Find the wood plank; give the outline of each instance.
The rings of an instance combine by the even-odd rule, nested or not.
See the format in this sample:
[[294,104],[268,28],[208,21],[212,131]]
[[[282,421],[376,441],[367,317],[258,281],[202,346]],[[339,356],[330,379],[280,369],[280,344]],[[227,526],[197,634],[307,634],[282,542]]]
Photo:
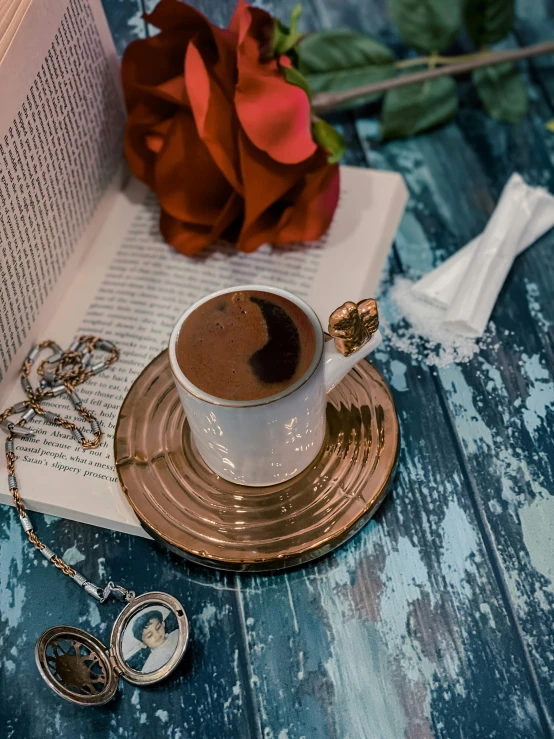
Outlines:
[[85,629],[108,644],[112,625],[121,608],[118,603],[98,604],[52,567],[27,543],[14,510],[3,506],[0,511],[0,696],[0,723],[3,737],[22,737],[34,739],[50,736],[88,739],[93,736],[120,737],[127,739],[164,736],[185,739],[227,736],[242,737],[258,736],[251,708],[248,674],[242,656],[242,636],[233,578],[193,566],[146,540],[36,514],[32,516],[40,535],[68,561],[98,584],[111,579],[139,593],[158,589],[172,594],[183,603],[190,619],[191,641],[187,655],[177,673],[162,684],[141,689],[120,680],[118,695],[106,707],[87,709],[72,705],[55,696],[41,679],[34,662],[34,644],[42,631],[54,625],[67,624]]
[[[551,258],[554,234],[550,233],[518,260],[499,299],[493,318],[500,346],[497,350],[485,349],[470,364],[440,369],[438,375],[445,403],[458,438],[460,456],[487,546],[497,559],[499,582],[509,597],[529,660],[530,676],[540,691],[538,697],[552,731],[554,711],[554,634],[551,627],[554,604],[554,505],[551,463],[554,453],[551,433],[554,407],[552,291],[554,272]],[[460,112],[456,123],[432,134],[381,146],[377,140],[375,121],[359,118],[358,129],[367,149],[372,149],[374,165],[405,171],[413,199],[413,220],[402,227],[396,245],[403,268],[422,273],[482,230],[510,173],[519,170],[532,184],[541,184],[554,192],[554,138],[544,130],[543,123],[552,113],[539,88],[531,86],[531,114],[516,127],[497,123],[485,115],[471,85],[462,83]],[[417,229],[417,243],[413,244],[414,222]]]
[[126,46],[133,40],[137,38],[142,38],[146,36],[146,24],[142,18],[143,9],[141,0],[118,0],[118,2],[113,2],[113,0],[102,0],[102,4],[113,36],[117,51],[119,56],[121,56]]
[[[516,0],[516,10],[515,33],[522,46],[545,40],[551,41],[554,37],[554,14],[551,2],[547,0]],[[543,91],[547,96],[551,105],[554,106],[554,55],[547,55],[530,60],[530,65]]]
[[[470,482],[468,489],[472,493],[484,533],[502,568],[500,578],[507,588],[526,647],[531,657],[531,668],[539,682],[547,711],[552,715],[552,683],[554,646],[551,626],[552,596],[552,481],[550,463],[554,452],[549,432],[554,387],[548,367],[552,367],[552,343],[547,334],[540,335],[534,324],[550,321],[552,311],[546,298],[552,277],[548,262],[554,240],[549,235],[534,249],[541,250],[540,256],[525,255],[511,277],[493,317],[500,346],[497,350],[485,349],[468,365],[452,365],[437,371],[450,416],[458,435],[462,464]],[[434,168],[434,157],[440,161],[452,151],[452,137],[456,132],[452,130],[433,134],[433,141],[428,148],[422,140],[417,143],[419,160],[432,170],[434,193],[425,190],[429,173],[413,174],[413,193],[419,192],[416,220],[428,214],[434,194],[440,191],[443,210],[451,211],[447,225],[434,220],[432,240],[446,245],[451,234],[468,225],[467,214],[461,203],[469,202],[473,193],[462,187],[455,192],[449,192],[447,171],[442,182]],[[420,264],[433,258],[434,249],[426,238],[418,240]],[[387,162],[395,162],[394,151],[405,160],[408,148],[392,144],[387,147]],[[468,188],[479,182],[482,176],[466,167]],[[411,227],[398,239],[399,251],[410,244]],[[406,262],[415,267],[413,244],[406,252]],[[482,218],[475,216],[473,236],[480,231]],[[474,160],[467,151],[466,162]],[[457,207],[461,215],[453,216]]]

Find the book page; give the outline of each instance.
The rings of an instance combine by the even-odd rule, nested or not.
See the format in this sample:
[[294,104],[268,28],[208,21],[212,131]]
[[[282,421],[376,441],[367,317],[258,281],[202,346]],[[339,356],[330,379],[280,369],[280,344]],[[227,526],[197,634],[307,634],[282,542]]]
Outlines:
[[[98,0],[33,0],[0,67],[0,87],[2,94],[0,113],[0,382],[12,380],[25,352],[24,346],[41,334],[62,294],[66,291],[87,246],[87,229],[121,162],[122,137],[125,117],[118,79],[116,54]],[[5,391],[5,382],[1,387],[0,398]]]
[[[136,181],[121,194],[75,282],[42,338],[52,338],[66,348],[76,334],[98,335],[114,342],[121,350],[121,360],[77,389],[87,409],[97,416],[107,436],[97,450],[82,450],[66,432],[34,418],[30,426],[36,431],[36,439],[16,441],[22,497],[37,510],[65,515],[132,533],[143,533],[118,486],[113,460],[113,434],[121,404],[135,377],[167,345],[172,328],[181,314],[196,300],[221,288],[250,283],[266,284],[286,288],[311,303],[326,328],[328,315],[346,299],[358,300],[374,292],[406,199],[406,190],[400,175],[343,167],[340,204],[328,234],[320,244],[275,248],[265,245],[252,254],[240,253],[233,246],[215,245],[192,259],[178,253],[162,241],[158,229],[159,210],[155,197]],[[76,421],[85,434],[87,430],[67,400],[48,401],[48,407]],[[22,392],[18,386],[9,398],[10,404],[21,399]],[[0,501],[9,501],[9,495],[0,493]],[[336,264],[340,263],[344,274],[338,275]],[[366,257],[361,261],[360,248]]]

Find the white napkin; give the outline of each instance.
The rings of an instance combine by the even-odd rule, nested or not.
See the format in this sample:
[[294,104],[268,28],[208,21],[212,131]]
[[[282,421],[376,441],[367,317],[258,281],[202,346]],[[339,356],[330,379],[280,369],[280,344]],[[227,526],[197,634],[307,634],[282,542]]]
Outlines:
[[455,332],[471,337],[479,337],[483,334],[500,290],[516,256],[523,251],[554,226],[554,197],[543,188],[528,186],[516,172],[511,176],[503,190],[496,208],[482,234],[474,239],[430,273],[417,282],[413,288],[414,294],[447,309],[444,325]]

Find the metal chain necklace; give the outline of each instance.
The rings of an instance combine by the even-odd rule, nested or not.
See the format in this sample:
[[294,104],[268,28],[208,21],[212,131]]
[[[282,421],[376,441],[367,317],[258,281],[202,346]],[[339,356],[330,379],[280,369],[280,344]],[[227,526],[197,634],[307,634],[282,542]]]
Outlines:
[[[63,428],[70,432],[83,449],[95,449],[102,443],[103,432],[97,419],[84,405],[76,391],[77,387],[114,364],[120,357],[119,349],[110,341],[94,336],[80,336],[65,352],[54,341],[45,341],[32,347],[24,361],[21,371],[21,384],[27,398],[2,412],[0,416],[0,428],[7,433],[5,447],[9,489],[23,529],[31,544],[52,564],[75,582],[101,604],[113,596],[127,604],[113,626],[109,650],[95,637],[78,628],[63,626],[55,627],[44,632],[37,642],[35,655],[40,674],[55,692],[70,701],[86,705],[100,705],[110,700],[117,690],[119,676],[136,685],[151,684],[166,677],[179,663],[187,646],[189,632],[187,619],[183,606],[172,596],[159,592],[146,593],[137,597],[134,592],[110,581],[102,588],[94,584],[68,564],[41,540],[35,532],[21,497],[16,472],[15,439],[34,438],[34,432],[26,425],[36,416],[40,416],[49,424]],[[75,411],[89,424],[92,438],[87,438],[74,422],[42,407],[44,401],[68,396]],[[29,378],[31,371],[41,352],[48,348],[53,352],[37,366],[39,385],[35,390]],[[93,361],[97,351],[105,353],[102,361]],[[21,413],[20,419],[13,423],[10,417]]]

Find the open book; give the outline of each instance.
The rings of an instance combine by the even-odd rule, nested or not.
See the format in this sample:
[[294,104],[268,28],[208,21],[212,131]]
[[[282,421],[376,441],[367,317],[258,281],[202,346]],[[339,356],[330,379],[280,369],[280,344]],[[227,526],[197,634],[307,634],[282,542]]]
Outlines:
[[[21,494],[29,509],[146,536],[120,490],[113,464],[113,433],[122,399],[141,370],[166,346],[173,325],[184,310],[203,295],[224,287],[248,283],[275,285],[293,291],[312,305],[325,328],[329,314],[343,302],[372,296],[406,202],[406,189],[400,175],[343,166],[340,204],[329,232],[321,243],[273,249],[269,244],[248,255],[228,245],[215,245],[194,259],[180,255],[160,239],[156,198],[132,178],[122,187],[121,147],[125,113],[119,85],[118,60],[99,0],[30,0],[12,23],[1,20],[4,8],[12,4],[0,1],[0,49],[5,48],[0,70],[0,260],[0,411],[25,397],[18,378],[21,364],[32,344],[51,337],[65,349],[77,334],[94,334],[113,341],[122,349],[120,362],[77,389],[85,404],[99,419],[106,435],[99,449],[83,451],[68,433],[33,418],[34,439],[16,441],[17,471]],[[64,397],[47,405],[83,425]],[[0,503],[12,502],[7,488],[0,486]],[[10,38],[1,36],[2,28],[18,26]],[[4,457],[0,460],[0,479],[6,474]]]

